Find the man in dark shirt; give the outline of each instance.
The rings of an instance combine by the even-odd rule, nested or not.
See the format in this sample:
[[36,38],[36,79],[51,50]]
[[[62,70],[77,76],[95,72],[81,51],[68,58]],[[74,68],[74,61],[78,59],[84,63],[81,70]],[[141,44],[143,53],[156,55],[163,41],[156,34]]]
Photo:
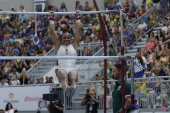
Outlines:
[[81,106],[86,105],[86,112],[84,113],[98,113],[98,109],[97,111],[98,106],[101,102],[93,97],[95,96],[94,93],[91,93],[87,92],[85,97],[83,99],[81,103]]
[[49,112],[52,113],[63,113],[63,109],[64,111],[63,105],[62,105],[60,100],[57,99],[53,102],[55,103],[48,103],[46,106]]
[[[121,88],[122,84],[121,80],[122,76],[122,72],[123,72],[121,69],[121,64],[116,64],[113,69],[113,75],[114,79],[118,80],[118,82],[116,82],[116,84],[114,88],[112,93],[113,103],[113,113],[121,113],[122,111],[122,86]],[[131,93],[131,84],[126,78],[125,81],[125,96],[128,95],[132,94]],[[131,112],[129,110],[131,109],[129,109],[131,105],[130,101],[126,102],[125,103],[126,113],[127,113]]]

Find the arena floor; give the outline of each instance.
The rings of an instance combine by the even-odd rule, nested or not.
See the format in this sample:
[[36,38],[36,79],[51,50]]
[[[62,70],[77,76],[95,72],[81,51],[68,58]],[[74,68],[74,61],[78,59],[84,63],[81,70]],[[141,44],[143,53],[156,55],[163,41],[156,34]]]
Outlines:
[[[148,109],[144,108],[141,108],[141,113],[143,112],[146,113],[151,113],[154,109],[156,112],[156,113],[160,112],[159,113],[163,110],[161,108],[157,108],[153,109],[153,108]],[[63,113],[85,113],[85,110],[68,110]],[[23,111],[20,112],[18,113],[36,113],[36,111],[32,111],[32,112],[31,111],[27,112],[21,112]],[[113,113],[113,110],[111,109],[107,109],[107,113]],[[104,110],[103,109],[99,109],[98,112],[99,113],[104,113]],[[41,111],[41,113],[49,113],[46,111]]]

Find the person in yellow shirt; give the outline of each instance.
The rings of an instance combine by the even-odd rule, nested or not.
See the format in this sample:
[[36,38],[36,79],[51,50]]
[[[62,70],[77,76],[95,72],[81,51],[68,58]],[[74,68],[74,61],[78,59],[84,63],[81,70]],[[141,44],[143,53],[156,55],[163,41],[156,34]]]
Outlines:
[[93,27],[97,30],[95,31],[98,31],[100,30],[100,26],[97,20],[96,22],[95,20],[94,25]]
[[[137,101],[138,103],[141,98],[146,98],[147,90],[147,84],[145,83],[141,83],[143,84],[137,84],[138,87],[136,88],[138,89],[134,88],[136,89],[135,94],[135,98]],[[147,80],[140,80],[138,81],[144,82]],[[143,78],[146,78],[146,75],[144,75]]]

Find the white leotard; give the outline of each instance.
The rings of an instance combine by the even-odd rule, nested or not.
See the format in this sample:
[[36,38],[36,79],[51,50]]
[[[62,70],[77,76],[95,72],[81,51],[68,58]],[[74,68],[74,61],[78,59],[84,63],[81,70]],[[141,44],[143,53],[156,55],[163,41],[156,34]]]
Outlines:
[[[59,69],[63,69],[67,71],[67,73],[71,72],[69,71],[76,68],[75,67],[76,59],[60,59],[58,60],[59,68]],[[72,45],[71,44],[67,46],[63,45],[61,45],[56,55],[57,56],[73,56],[77,56],[77,53]],[[68,49],[68,54],[66,55],[66,54],[65,50]]]

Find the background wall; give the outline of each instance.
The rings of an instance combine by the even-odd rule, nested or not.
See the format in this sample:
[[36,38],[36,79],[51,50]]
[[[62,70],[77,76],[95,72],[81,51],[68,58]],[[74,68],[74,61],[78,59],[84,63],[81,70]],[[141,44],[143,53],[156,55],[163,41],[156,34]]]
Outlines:
[[[34,0],[0,0],[0,9],[4,10],[5,11],[9,11],[11,10],[11,6],[14,6],[15,10],[17,10],[18,12],[20,5],[24,5],[26,11],[31,12],[35,11],[34,10]],[[75,9],[75,3],[77,0],[47,0],[47,4],[48,3],[51,5],[56,6],[60,8],[61,7],[61,3],[64,2],[66,3],[66,7],[68,8],[68,11],[74,11]],[[104,0],[96,0],[97,3],[100,10],[103,10],[104,8]],[[91,6],[93,6],[93,0],[79,0],[77,1],[80,1],[81,5],[83,5],[84,6],[86,1],[88,1]],[[137,5],[141,5],[142,4],[142,0],[134,0],[139,4]],[[122,2],[124,2],[124,0],[119,0]],[[114,1],[116,0],[111,0]]]
[[2,9],[4,11],[10,11],[11,10],[11,6],[14,6],[14,9],[18,11],[21,4],[22,5],[23,5],[26,11],[31,12],[35,11],[34,10],[34,0],[0,0],[0,9]]
[[[60,8],[61,7],[61,3],[64,2],[66,3],[66,7],[68,8],[68,11],[74,11],[75,9],[75,3],[77,0],[52,0],[48,0],[48,3],[51,5],[55,5]],[[97,3],[100,10],[104,10],[104,0],[96,0]],[[84,6],[86,1],[88,1],[91,6],[93,6],[93,0],[79,0],[77,1],[80,1],[80,4]],[[139,7],[141,5],[143,0],[134,0],[138,3]],[[120,2],[124,2],[124,0],[119,0]],[[112,0],[113,3],[115,0]]]

